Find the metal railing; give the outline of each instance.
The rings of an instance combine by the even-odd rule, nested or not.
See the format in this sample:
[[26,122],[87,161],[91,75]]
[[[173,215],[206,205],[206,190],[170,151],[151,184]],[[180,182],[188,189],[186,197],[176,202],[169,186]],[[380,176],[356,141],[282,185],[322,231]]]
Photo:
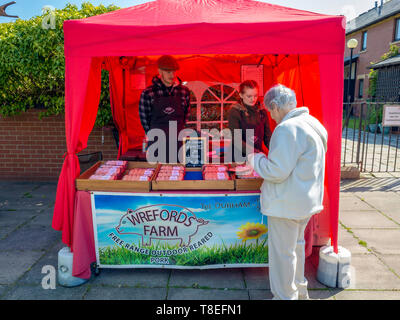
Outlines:
[[383,105],[400,104],[391,102],[376,102],[360,101],[362,102],[346,103],[343,104],[342,146],[342,151],[341,160],[342,166],[350,165],[355,165],[359,168],[360,172],[400,172],[400,164],[397,160],[399,145],[400,127],[383,127],[381,123],[382,121]]

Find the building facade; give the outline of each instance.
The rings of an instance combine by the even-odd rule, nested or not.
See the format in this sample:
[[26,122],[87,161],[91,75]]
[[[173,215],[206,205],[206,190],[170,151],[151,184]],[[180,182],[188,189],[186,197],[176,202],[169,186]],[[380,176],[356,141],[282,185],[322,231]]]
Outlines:
[[[346,28],[346,42],[351,39],[356,39],[359,45],[353,50],[352,69],[350,84],[350,94],[352,101],[359,101],[368,99],[369,77],[370,70],[368,67],[373,63],[379,62],[381,56],[389,51],[391,45],[396,45],[400,47],[400,0],[382,0],[375,2],[375,7],[348,22]],[[347,83],[349,76],[351,51],[346,45],[344,66],[345,70],[345,89],[344,102],[347,98]]]

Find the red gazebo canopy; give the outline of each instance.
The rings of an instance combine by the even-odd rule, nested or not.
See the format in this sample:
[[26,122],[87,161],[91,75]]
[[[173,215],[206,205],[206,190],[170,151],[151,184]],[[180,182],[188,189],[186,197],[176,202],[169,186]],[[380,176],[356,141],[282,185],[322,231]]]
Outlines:
[[[181,66],[179,77],[185,81],[196,81],[230,83],[240,83],[240,63],[251,64],[262,64],[264,68],[264,92],[277,81],[296,90],[299,104],[308,106],[311,113],[323,123],[329,133],[325,188],[324,210],[320,215],[329,219],[331,241],[337,251],[340,171],[344,44],[345,40],[344,17],[324,15],[248,0],[158,0],[84,19],[64,21],[65,65],[65,116],[67,152],[59,179],[53,219],[53,228],[62,231],[62,241],[72,248],[72,241],[75,192],[75,181],[80,171],[77,153],[86,148],[89,135],[93,128],[97,113],[100,95],[102,68],[109,71],[111,102],[114,121],[119,130],[121,146],[119,154],[141,143],[143,135],[138,114],[138,99],[142,88],[135,86],[135,74],[142,74],[147,86],[156,72],[156,59],[163,54],[175,55]],[[121,64],[120,57],[127,57],[125,66]]]

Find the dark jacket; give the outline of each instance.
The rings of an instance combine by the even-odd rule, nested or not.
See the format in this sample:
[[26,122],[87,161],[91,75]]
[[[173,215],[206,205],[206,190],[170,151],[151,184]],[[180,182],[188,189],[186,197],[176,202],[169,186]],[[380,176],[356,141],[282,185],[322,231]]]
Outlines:
[[182,85],[181,81],[175,84],[171,87],[166,87],[158,76],[154,76],[152,80],[153,84],[145,89],[142,93],[140,97],[139,106],[139,114],[141,123],[146,134],[150,129],[152,110],[153,105],[155,96],[162,96],[166,97],[170,95],[175,96],[180,94],[182,98],[182,105],[185,111],[185,117],[184,121],[186,124],[188,116],[190,105],[190,90],[186,87]]
[[[234,135],[234,129],[243,129],[241,125],[242,122],[245,121],[250,124],[256,126],[262,122],[264,130],[263,131],[263,136],[259,138],[261,138],[267,148],[269,148],[269,145],[272,133],[269,124],[269,118],[267,113],[265,109],[261,107],[259,103],[254,107],[248,106],[242,103],[238,103],[233,105],[229,112],[228,117],[228,126],[231,131],[232,137],[232,142]],[[244,156],[246,147],[246,142],[242,140],[242,152]],[[255,152],[259,152],[262,150],[255,150]]]

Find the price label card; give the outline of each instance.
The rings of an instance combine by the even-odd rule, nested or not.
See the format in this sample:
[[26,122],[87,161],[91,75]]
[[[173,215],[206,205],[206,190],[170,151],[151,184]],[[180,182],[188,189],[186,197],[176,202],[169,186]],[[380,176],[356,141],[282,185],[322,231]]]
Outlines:
[[208,152],[207,138],[203,137],[186,137],[183,141],[183,160],[186,167],[200,167],[207,162],[206,156]]

